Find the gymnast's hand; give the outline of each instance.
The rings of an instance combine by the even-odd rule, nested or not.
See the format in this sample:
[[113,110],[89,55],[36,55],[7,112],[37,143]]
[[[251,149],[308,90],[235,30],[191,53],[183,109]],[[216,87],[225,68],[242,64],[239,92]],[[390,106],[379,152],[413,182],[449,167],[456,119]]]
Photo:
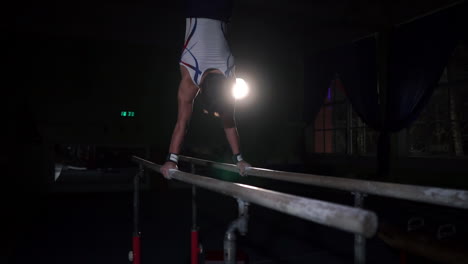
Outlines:
[[252,166],[244,160],[243,160],[241,161],[240,161],[236,164],[239,170],[240,175],[242,176],[246,176],[246,170]]
[[171,179],[170,172],[170,171],[168,170],[173,169],[177,170],[178,168],[177,164],[173,162],[169,161],[168,161],[163,164],[163,165],[160,169],[160,171],[166,179]]

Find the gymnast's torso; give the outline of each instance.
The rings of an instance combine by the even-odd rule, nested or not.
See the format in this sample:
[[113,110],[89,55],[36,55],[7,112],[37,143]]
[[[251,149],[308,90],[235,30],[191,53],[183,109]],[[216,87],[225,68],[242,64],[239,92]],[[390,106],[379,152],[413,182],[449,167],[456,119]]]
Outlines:
[[215,69],[220,71],[227,77],[231,77],[234,73],[235,66],[234,61],[227,39],[227,28],[232,12],[232,0],[201,0],[197,1],[189,0],[186,3],[186,29],[185,40],[180,61],[180,65],[186,67],[189,72],[194,83],[198,86],[204,73],[208,70]]

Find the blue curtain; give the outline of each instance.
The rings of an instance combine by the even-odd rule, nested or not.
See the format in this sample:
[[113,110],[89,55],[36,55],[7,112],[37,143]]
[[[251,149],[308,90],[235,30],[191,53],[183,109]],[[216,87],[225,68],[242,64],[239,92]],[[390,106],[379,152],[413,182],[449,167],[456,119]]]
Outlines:
[[389,66],[389,87],[387,107],[387,123],[385,129],[391,132],[395,132],[407,127],[416,119],[430,98],[434,89],[437,85],[439,80],[448,61],[463,33],[462,25],[460,20],[467,15],[460,12],[465,6],[457,6],[401,26],[395,30],[391,39]]
[[387,101],[386,120],[379,139],[379,166],[380,174],[387,174],[389,167],[390,139],[390,133],[399,131],[410,126],[417,118],[427,104],[446,66],[448,61],[463,33],[462,26],[466,16],[466,5],[454,7],[398,27],[393,33],[391,39],[389,63],[389,88]]
[[381,124],[381,120],[380,109],[378,101],[378,95],[376,87],[377,79],[376,43],[374,37],[369,37],[347,46],[339,48],[337,51],[342,59],[341,64],[336,66],[339,77],[343,83],[347,96],[353,107],[353,109],[367,125],[377,130],[380,130]]

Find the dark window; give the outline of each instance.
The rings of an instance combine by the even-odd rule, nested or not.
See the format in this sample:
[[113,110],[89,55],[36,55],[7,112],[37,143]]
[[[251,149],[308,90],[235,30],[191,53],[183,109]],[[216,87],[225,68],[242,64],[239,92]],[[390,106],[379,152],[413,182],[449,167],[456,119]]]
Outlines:
[[428,105],[419,118],[407,131],[408,141],[408,154],[411,156],[464,156],[468,151],[468,101],[466,100],[468,97],[468,48],[466,43],[461,43],[456,49],[445,70],[436,89]]
[[331,81],[324,104],[318,114],[314,124],[314,128],[313,153],[335,153],[346,154],[369,155],[374,155],[376,151],[377,134],[374,130],[367,127],[352,109],[350,104],[347,100],[343,85],[338,77]]

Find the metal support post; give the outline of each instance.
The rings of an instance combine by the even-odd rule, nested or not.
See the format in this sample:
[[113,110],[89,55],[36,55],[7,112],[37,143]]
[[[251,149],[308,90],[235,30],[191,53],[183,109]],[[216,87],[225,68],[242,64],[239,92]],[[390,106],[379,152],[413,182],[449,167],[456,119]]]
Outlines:
[[[196,186],[194,185],[192,185],[192,230],[196,230],[197,228],[197,212],[196,195]],[[192,162],[191,167],[191,173],[194,174],[195,174],[195,166]]]
[[248,228],[248,209],[249,203],[237,198],[239,215],[237,219],[232,222],[229,226],[225,234],[224,241],[224,264],[235,264],[236,262],[237,247],[236,244],[236,233],[235,235],[236,229],[242,236],[246,235]]
[[224,242],[224,263],[227,264],[235,264],[236,262],[236,254],[237,250],[236,243],[236,235],[234,230],[229,230],[225,233]]
[[129,260],[135,264],[140,264],[141,260],[141,246],[140,242],[141,234],[139,230],[139,218],[140,196],[140,181],[144,174],[144,169],[142,164],[140,164],[138,173],[135,175],[134,180],[133,204],[133,241],[132,245],[134,249],[128,253]]
[[[354,234],[354,263],[357,264],[365,264],[366,262],[366,238],[362,235],[358,234]],[[354,196],[354,206],[358,208],[363,208],[364,200],[364,199],[367,195],[368,194],[357,192],[351,192]]]
[[[200,249],[198,232],[197,219],[197,214],[196,193],[196,186],[192,185],[192,220],[191,241],[191,264],[198,264],[199,260]],[[191,165],[191,173],[195,174],[195,166],[192,162]]]

